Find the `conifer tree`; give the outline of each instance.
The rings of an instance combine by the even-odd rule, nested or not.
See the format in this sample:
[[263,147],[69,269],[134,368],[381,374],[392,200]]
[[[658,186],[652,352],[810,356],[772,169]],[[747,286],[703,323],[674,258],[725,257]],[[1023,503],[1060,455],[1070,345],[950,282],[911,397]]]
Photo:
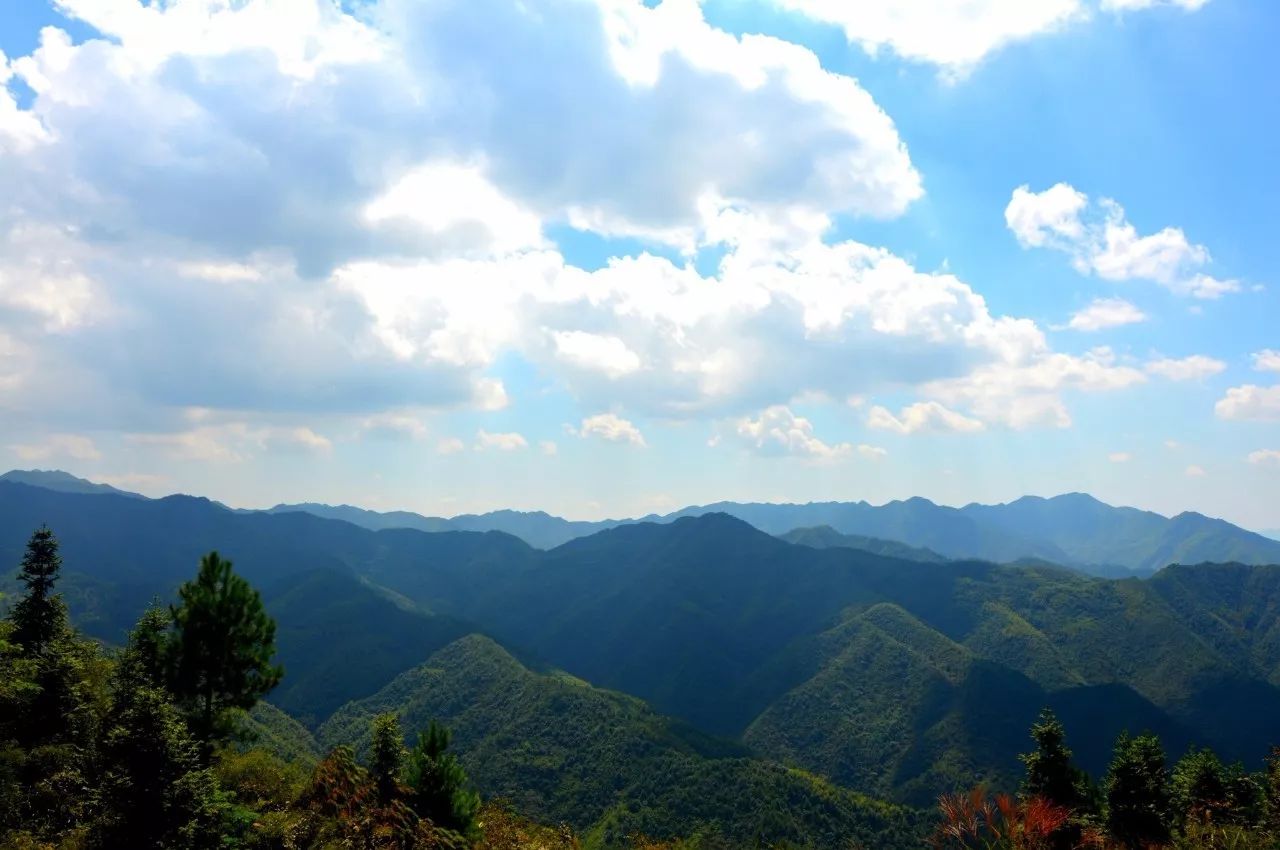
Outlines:
[[1157,736],[1146,734],[1133,739],[1125,732],[1117,741],[1106,779],[1107,827],[1112,837],[1126,847],[1139,848],[1166,843],[1169,837],[1170,798],[1169,775],[1164,752]]
[[213,552],[202,558],[198,575],[179,589],[180,604],[171,608],[175,628],[165,650],[172,692],[186,712],[191,730],[208,755],[214,742],[229,738],[235,732],[234,710],[248,710],[280,681],[284,670],[270,662],[275,652],[275,621],[265,613],[260,595],[245,579],[233,572],[232,563]]
[[467,836],[474,833],[476,816],[480,807],[480,796],[470,789],[466,773],[454,754],[447,752],[451,738],[449,730],[432,721],[427,730],[419,735],[416,745],[410,750],[406,774],[407,782],[411,789],[410,805],[420,816],[431,821],[435,826]]
[[40,526],[29,539],[17,579],[26,587],[26,593],[16,604],[11,614],[11,620],[14,625],[12,640],[29,655],[36,656],[43,654],[49,646],[67,627],[67,615],[65,605],[60,595],[54,593],[54,587],[60,576],[61,560],[58,551],[58,541],[48,526]]
[[387,806],[401,797],[401,775],[403,771],[405,759],[405,749],[400,725],[395,714],[390,712],[375,716],[372,725],[372,734],[370,768],[379,805]]
[[1038,722],[1031,727],[1031,735],[1037,746],[1036,751],[1020,757],[1027,769],[1022,790],[1027,797],[1039,797],[1061,807],[1074,810],[1079,807],[1081,795],[1079,785],[1082,778],[1079,771],[1071,763],[1071,750],[1067,748],[1065,740],[1065,729],[1052,711],[1046,707],[1041,713]]

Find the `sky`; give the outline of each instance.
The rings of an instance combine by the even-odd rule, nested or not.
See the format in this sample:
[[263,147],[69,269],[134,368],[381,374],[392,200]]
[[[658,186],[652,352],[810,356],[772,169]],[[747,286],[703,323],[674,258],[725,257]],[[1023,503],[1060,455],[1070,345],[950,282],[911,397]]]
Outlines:
[[1280,170],[1277,165],[1280,6],[1248,0],[342,0],[11,0],[0,24],[0,467],[61,469],[150,495],[189,491],[244,507],[308,500],[448,515],[510,506],[585,518],[634,515],[715,501],[887,500],[918,496],[953,505],[1077,491],[1171,515],[1191,509],[1257,529],[1280,528]]

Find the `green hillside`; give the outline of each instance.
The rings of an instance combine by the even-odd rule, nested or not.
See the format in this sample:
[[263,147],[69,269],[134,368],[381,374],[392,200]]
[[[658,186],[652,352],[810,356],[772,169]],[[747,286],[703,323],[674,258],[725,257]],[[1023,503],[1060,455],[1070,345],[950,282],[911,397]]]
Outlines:
[[327,746],[350,741],[366,747],[369,721],[376,713],[394,711],[406,730],[425,728],[433,718],[451,727],[465,766],[483,794],[507,798],[519,809],[549,822],[568,821],[588,835],[588,846],[616,846],[634,832],[662,838],[710,829],[739,846],[761,839],[767,843],[787,841],[818,847],[843,847],[853,841],[878,848],[918,847],[924,819],[910,810],[878,803],[805,774],[753,758],[740,746],[713,739],[654,713],[637,699],[597,688],[565,674],[531,672],[491,640],[473,635],[451,644],[371,697],[346,707],[320,728],[318,738]]

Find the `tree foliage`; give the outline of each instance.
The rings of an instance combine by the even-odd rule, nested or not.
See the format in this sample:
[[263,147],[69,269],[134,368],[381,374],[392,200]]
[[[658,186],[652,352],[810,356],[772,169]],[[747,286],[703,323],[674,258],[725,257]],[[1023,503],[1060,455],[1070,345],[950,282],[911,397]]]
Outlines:
[[475,820],[480,807],[480,796],[470,788],[466,774],[456,756],[448,751],[451,738],[450,731],[432,720],[427,729],[419,734],[416,744],[409,753],[407,765],[406,780],[411,790],[410,803],[418,814],[441,827],[463,835],[474,834]]
[[235,710],[246,711],[281,681],[283,669],[271,663],[275,648],[275,621],[265,613],[259,592],[233,571],[233,564],[212,551],[201,560],[198,575],[179,589],[179,604],[171,608],[175,630],[167,649],[172,691],[185,712],[194,735],[207,749],[212,743],[228,739],[234,732]]
[[10,615],[13,626],[12,640],[31,655],[40,657],[67,628],[67,609],[60,595],[54,593],[54,588],[59,578],[62,563],[58,550],[58,541],[48,526],[42,526],[33,533],[27,544],[18,579],[27,590]]

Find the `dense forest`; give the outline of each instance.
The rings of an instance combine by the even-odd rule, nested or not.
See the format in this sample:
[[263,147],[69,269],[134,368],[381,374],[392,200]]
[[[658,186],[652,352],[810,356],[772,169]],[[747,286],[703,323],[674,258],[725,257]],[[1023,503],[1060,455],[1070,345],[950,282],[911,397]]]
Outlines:
[[[955,561],[926,547],[810,526],[775,537],[725,513],[617,525],[543,551],[506,533],[367,528],[301,511],[245,512],[193,497],[153,499],[78,484],[79,492],[0,480],[0,560],[25,567],[3,577],[6,823],[12,846],[111,846],[110,824],[127,822],[130,751],[143,739],[170,742],[150,754],[185,791],[147,807],[201,812],[222,846],[344,846],[335,826],[377,801],[369,829],[431,830],[432,841],[494,842],[497,829],[605,849],[676,840],[691,846],[921,847],[926,841],[991,841],[1020,817],[1066,811],[1074,842],[1127,839],[1108,824],[1119,803],[1108,796],[1138,740],[1161,770],[1147,776],[1167,846],[1209,830],[1229,831],[1236,846],[1268,846],[1280,701],[1280,567],[1226,563],[1167,566],[1148,578],[1107,579],[1042,561]],[[473,824],[451,836],[414,789],[424,761],[449,763],[460,793],[484,800]],[[1058,728],[1076,796],[1036,790],[1026,760],[1030,728]],[[395,780],[370,797],[391,738],[400,740]],[[33,642],[23,617],[32,606],[47,612],[49,638]],[[54,527],[65,566],[29,568],[58,561],[30,530]],[[1208,773],[1196,804],[1179,788],[1192,768]],[[337,776],[354,796],[337,808],[323,808]],[[187,846],[191,840],[169,838],[153,846]]]
[[[44,526],[30,536],[18,575],[22,590],[0,630],[0,842],[11,848],[307,848],[722,847],[745,846],[904,847],[1115,848],[1269,848],[1280,846],[1280,748],[1256,774],[1195,747],[1171,764],[1157,735],[1121,733],[1099,779],[1074,764],[1062,722],[1046,707],[1033,725],[1017,793],[989,796],[982,787],[942,793],[935,817],[865,798],[797,772],[754,760],[729,746],[652,713],[638,700],[600,691],[568,676],[534,674],[487,637],[457,640],[371,698],[348,704],[318,730],[326,754],[302,726],[260,700],[278,686],[285,671],[274,662],[277,623],[266,613],[261,595],[216,552],[208,553],[169,606],[145,610],[120,649],[107,649],[76,631],[57,587],[62,568],[56,537]],[[484,803],[451,745],[451,732],[432,717],[450,705],[469,735],[478,715],[500,711],[516,719],[504,737],[469,743],[485,785],[502,789],[505,800]],[[539,808],[538,787],[563,817],[559,826],[542,825],[519,812]],[[559,748],[535,767],[513,754],[549,740]],[[739,816],[744,799],[756,815],[749,825]],[[570,822],[594,823],[578,835]]]

